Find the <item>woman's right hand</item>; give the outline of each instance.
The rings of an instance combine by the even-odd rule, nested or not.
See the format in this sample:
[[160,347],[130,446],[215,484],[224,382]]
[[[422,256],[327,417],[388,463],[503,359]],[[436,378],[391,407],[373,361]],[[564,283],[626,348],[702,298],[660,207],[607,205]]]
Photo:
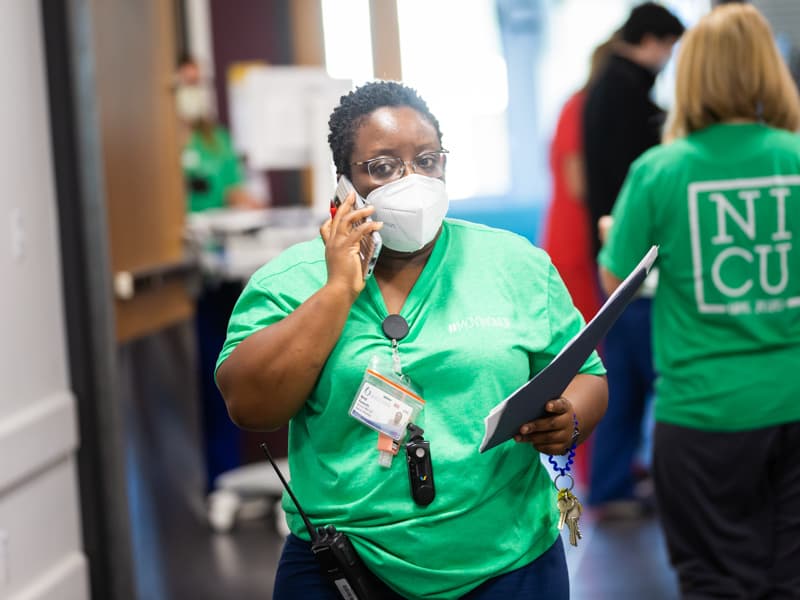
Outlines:
[[355,227],[353,224],[363,220],[374,212],[374,207],[369,205],[360,209],[354,209],[355,193],[351,192],[346,199],[338,208],[333,218],[328,220],[319,228],[324,242],[328,277],[327,284],[339,287],[348,291],[354,300],[365,286],[362,263],[360,255],[360,242],[362,237],[380,229],[383,223],[374,221],[365,221]]
[[302,408],[310,396],[333,347],[337,344],[346,323],[351,306],[365,286],[359,252],[359,244],[361,237],[379,229],[382,224],[370,221],[352,226],[374,212],[374,206],[354,210],[355,195],[351,194],[341,205],[333,218],[325,222],[320,229],[324,243],[328,277],[327,283],[281,320],[255,331],[242,340],[217,370],[217,382],[223,394],[231,419],[242,428],[264,431],[282,427]]

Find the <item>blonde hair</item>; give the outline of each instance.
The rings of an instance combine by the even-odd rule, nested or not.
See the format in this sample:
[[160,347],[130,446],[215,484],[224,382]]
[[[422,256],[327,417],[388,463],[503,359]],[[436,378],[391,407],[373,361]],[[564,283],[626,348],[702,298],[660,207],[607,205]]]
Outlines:
[[720,122],[738,120],[760,121],[774,127],[794,131],[800,127],[800,102],[797,88],[775,44],[770,26],[760,12],[750,4],[722,4],[705,16],[684,36],[677,60],[675,102],[667,123],[664,137],[666,142]]

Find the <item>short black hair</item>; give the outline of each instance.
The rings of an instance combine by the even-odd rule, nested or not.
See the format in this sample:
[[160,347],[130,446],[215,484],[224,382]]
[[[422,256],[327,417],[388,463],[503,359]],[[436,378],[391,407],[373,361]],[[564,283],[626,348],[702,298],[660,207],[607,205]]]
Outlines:
[[417,111],[434,126],[441,144],[442,135],[438,120],[430,111],[426,103],[413,88],[394,81],[375,81],[366,83],[340,98],[340,103],[333,111],[329,119],[329,130],[328,141],[332,152],[337,174],[351,177],[350,160],[353,149],[355,132],[367,116],[377,109],[388,106],[398,107],[407,106]]
[[645,35],[649,34],[661,39],[672,36],[679,37],[684,33],[685,27],[676,16],[660,4],[653,2],[646,2],[635,7],[622,27],[621,32],[623,41],[632,44],[639,44]]

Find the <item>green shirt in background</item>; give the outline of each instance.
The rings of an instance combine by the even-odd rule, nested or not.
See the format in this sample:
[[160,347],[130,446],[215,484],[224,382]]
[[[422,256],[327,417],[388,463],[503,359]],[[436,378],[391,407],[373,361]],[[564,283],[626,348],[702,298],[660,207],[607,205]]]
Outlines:
[[625,277],[652,244],[659,244],[659,281],[653,307],[654,353],[658,378],[656,384],[656,420],[706,430],[733,431],[763,427],[800,420],[800,246],[800,138],[795,134],[758,124],[719,124],[647,152],[633,164],[613,211],[614,224],[598,261],[618,277]]
[[226,194],[230,188],[240,185],[244,180],[241,166],[228,134],[223,128],[217,127],[211,131],[210,138],[193,129],[190,139],[183,150],[181,159],[188,198],[188,210],[193,213],[211,209],[226,207]]
[[[547,255],[514,233],[447,219],[433,252],[400,313],[410,325],[409,335],[398,343],[404,372],[419,386],[426,403],[419,422],[430,442],[437,496],[428,507],[418,507],[411,498],[405,458],[402,449],[388,470],[378,465],[377,433],[347,415],[371,355],[391,357],[391,342],[382,334],[381,323],[388,313],[375,280],[371,279],[352,307],[344,329],[303,409],[290,420],[289,459],[293,490],[315,524],[332,524],[349,535],[366,564],[395,590],[407,598],[452,598],[461,596],[488,579],[530,563],[550,547],[558,536],[554,486],[532,445],[508,442],[484,454],[478,454],[486,415],[498,403],[547,365],[584,323]],[[319,238],[290,248],[252,276],[235,308],[218,365],[250,334],[286,317],[327,281],[323,245]],[[283,497],[291,531],[305,539],[309,538],[292,502]],[[595,353],[586,362],[581,372],[601,374],[605,371]]]

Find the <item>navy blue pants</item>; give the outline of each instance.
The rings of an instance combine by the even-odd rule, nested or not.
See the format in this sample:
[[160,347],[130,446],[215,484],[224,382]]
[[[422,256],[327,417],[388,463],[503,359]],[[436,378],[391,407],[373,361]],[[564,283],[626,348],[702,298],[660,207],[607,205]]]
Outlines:
[[[569,581],[563,545],[560,536],[549,550],[527,566],[490,579],[463,597],[470,600],[504,600],[511,598],[558,600],[569,600]],[[274,586],[273,600],[338,600],[339,596],[335,589],[322,574],[308,543],[291,534],[286,539],[279,563]],[[385,586],[381,586],[380,595],[381,600],[398,600],[402,598]]]
[[592,449],[589,503],[595,505],[616,500],[633,499],[634,479],[633,464],[641,439],[642,424],[647,405],[653,393],[654,371],[651,346],[651,298],[638,298],[629,305],[606,336],[604,343],[604,363],[606,367],[609,390],[609,399],[607,412],[595,429]]
[[195,320],[196,332],[199,349],[200,385],[200,392],[202,400],[205,459],[207,474],[207,489],[211,491],[216,476],[243,465],[242,447],[243,441],[243,433],[231,420],[228,415],[226,405],[214,379],[214,370],[217,358],[226,338],[228,319],[243,287],[238,283],[225,283],[215,286],[207,285],[198,299]]

